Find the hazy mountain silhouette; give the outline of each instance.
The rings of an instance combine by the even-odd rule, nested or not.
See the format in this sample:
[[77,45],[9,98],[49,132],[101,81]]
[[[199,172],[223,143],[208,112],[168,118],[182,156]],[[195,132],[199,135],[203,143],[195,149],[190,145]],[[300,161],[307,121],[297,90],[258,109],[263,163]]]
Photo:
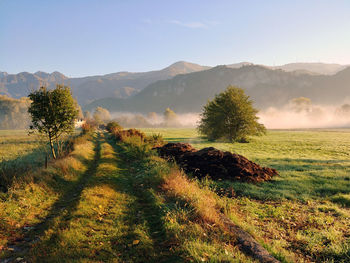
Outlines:
[[272,67],[270,68],[277,69],[281,69],[288,72],[295,71],[304,71],[304,73],[309,73],[313,74],[313,73],[325,75],[332,75],[344,69],[349,65],[332,64],[322,63],[290,63],[285,65]]
[[[33,74],[26,72],[15,74],[9,74],[0,71],[0,93],[16,98],[27,96],[29,92],[43,85],[53,88],[57,83],[72,86],[73,95],[77,98],[79,103],[83,105],[90,103],[88,108],[100,104],[105,104],[112,108],[127,108],[123,104],[132,102],[134,111],[143,110],[149,108],[155,109],[160,111],[162,107],[186,105],[184,109],[198,110],[198,104],[191,102],[197,99],[201,104],[230,84],[239,85],[246,89],[248,93],[256,99],[258,104],[264,107],[269,104],[278,104],[277,102],[269,103],[272,99],[266,98],[265,90],[274,91],[283,102],[283,98],[288,98],[294,94],[307,94],[313,90],[317,90],[314,86],[317,78],[326,82],[316,84],[327,89],[331,86],[323,87],[332,79],[332,75],[344,69],[347,66],[336,64],[314,63],[294,63],[272,67],[255,65],[249,62],[244,62],[212,68],[183,61],[179,61],[161,70],[145,72],[120,72],[97,76],[90,76],[78,78],[70,78],[58,72],[48,73],[40,71]],[[182,100],[182,102],[173,102],[171,96]],[[300,87],[307,89],[302,92],[296,92]],[[324,79],[319,74],[330,75]],[[312,97],[318,98],[316,94],[311,94]],[[130,100],[118,100],[130,97]],[[119,106],[112,106],[118,101]],[[187,107],[187,103],[194,104]],[[181,94],[185,94],[183,99]]]
[[110,97],[124,98],[134,94],[141,90],[150,84],[160,80],[168,79],[180,74],[184,74],[198,71],[210,68],[183,61],[179,61],[161,70],[155,71],[137,73],[127,72],[121,72],[98,76],[91,76],[79,78],[69,78],[58,72],[48,73],[39,71],[33,74],[27,72],[23,72],[18,74],[8,74],[5,72],[0,72],[0,93],[16,98],[27,96],[30,91],[37,88],[42,85],[53,87],[57,84],[65,84],[71,86],[75,97],[77,98],[79,103],[84,104],[93,100],[101,98]]
[[245,89],[246,93],[252,97],[255,102],[255,105],[261,109],[273,106],[281,106],[287,103],[290,99],[302,96],[308,97],[317,103],[329,104],[338,103],[343,103],[346,98],[350,99],[350,67],[343,70],[334,75],[322,75],[302,74],[299,72],[288,72],[281,70],[274,70],[266,67],[253,65],[249,65],[238,68],[233,68],[225,66],[220,66],[207,70],[176,76],[172,79],[159,81],[150,85],[137,94],[127,99],[119,99],[109,98],[97,100],[86,106],[86,109],[92,109],[98,106],[102,106],[112,111],[145,112],[155,111],[162,112],[165,108],[169,107],[177,112],[198,112],[206,102],[220,92],[226,89],[227,85],[234,85]]

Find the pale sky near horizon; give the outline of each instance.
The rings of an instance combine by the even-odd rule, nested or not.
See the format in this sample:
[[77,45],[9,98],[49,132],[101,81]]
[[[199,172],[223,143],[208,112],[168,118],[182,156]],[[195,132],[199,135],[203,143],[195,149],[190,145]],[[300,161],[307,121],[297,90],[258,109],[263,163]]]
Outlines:
[[175,1],[157,0],[51,0],[0,0],[0,70],[10,73],[43,71],[47,72],[58,71],[70,77],[103,74],[121,71],[139,72],[160,69],[180,60],[211,66],[249,61],[257,64],[276,65],[297,62],[317,62],[350,64],[350,1],[344,0],[263,0],[230,1],[226,0],[179,0]]

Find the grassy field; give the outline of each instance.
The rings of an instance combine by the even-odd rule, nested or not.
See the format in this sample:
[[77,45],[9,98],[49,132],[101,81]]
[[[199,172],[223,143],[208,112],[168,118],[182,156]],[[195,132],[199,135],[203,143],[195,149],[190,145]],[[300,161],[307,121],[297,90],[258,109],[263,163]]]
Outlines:
[[[28,135],[27,131],[23,130],[0,130],[0,154],[2,162],[7,161],[13,160],[17,158],[22,158],[26,155],[35,153],[40,152],[39,149],[42,150],[41,148],[44,144],[44,143],[39,136],[32,135]],[[38,156],[33,156],[32,161],[33,161]]]
[[[276,168],[280,175],[271,181],[260,184],[252,184],[228,181],[214,181],[209,178],[200,180],[182,175],[176,167],[155,156],[149,145],[140,143],[137,139],[118,144],[106,134],[98,134],[76,143],[73,152],[66,157],[50,164],[49,168],[36,170],[30,181],[22,185],[17,185],[5,193],[0,193],[0,258],[17,257],[30,261],[66,262],[70,260],[77,262],[254,262],[255,260],[241,251],[235,240],[235,236],[227,232],[221,225],[220,212],[225,215],[250,234],[272,254],[282,262],[350,262],[350,154],[350,130],[268,131],[266,136],[254,138],[250,143],[238,144],[208,142],[197,135],[194,129],[143,129],[146,134],[161,133],[168,142],[189,142],[198,148],[211,146],[241,154],[262,165]],[[14,147],[7,151],[3,163],[29,156],[41,148],[41,143],[22,132],[14,133],[2,132],[0,140],[5,146],[17,141],[22,142],[19,148]]]
[[5,188],[13,183],[12,181],[20,177],[27,172],[33,169],[45,165],[45,158],[47,150],[46,142],[44,142],[42,137],[35,135],[28,135],[28,132],[24,130],[0,130],[0,177],[2,181],[0,181],[0,188]]
[[222,150],[238,153],[264,166],[268,166],[278,169],[280,176],[269,182],[255,185],[240,182],[203,180],[199,183],[204,186],[208,186],[220,195],[229,192],[234,189],[235,198],[228,198],[228,205],[227,212],[234,221],[267,245],[273,251],[292,261],[300,261],[298,254],[304,254],[306,260],[311,260],[335,262],[341,261],[346,262],[350,260],[350,130],[318,130],[296,131],[268,131],[266,136],[252,138],[251,143],[213,143],[199,137],[194,129],[143,129],[146,134],[161,133],[168,142],[188,142],[198,149],[206,147],[215,147]]
[[161,180],[171,174],[171,166],[165,161],[154,155],[149,146],[132,142],[116,143],[105,134],[96,134],[91,137],[75,144],[74,151],[66,157],[51,163],[48,169],[39,170],[33,181],[23,186],[11,189],[0,197],[0,259],[8,259],[18,262],[96,262],[236,262],[257,262],[243,253],[234,244],[234,238],[217,226],[205,223],[200,216],[201,210],[194,210],[191,205],[186,205],[178,196],[168,195],[167,191],[160,191]]

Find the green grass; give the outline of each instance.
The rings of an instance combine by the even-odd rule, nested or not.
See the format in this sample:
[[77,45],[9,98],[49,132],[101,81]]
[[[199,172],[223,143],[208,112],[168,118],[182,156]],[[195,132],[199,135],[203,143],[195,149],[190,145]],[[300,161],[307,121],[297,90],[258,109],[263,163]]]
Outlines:
[[[25,155],[30,154],[34,151],[38,149],[42,150],[42,146],[46,143],[38,136],[32,135],[29,136],[27,132],[23,130],[0,130],[0,154],[2,162],[16,159]],[[38,156],[32,156],[32,161]]]
[[0,191],[5,190],[12,185],[13,181],[21,177],[29,171],[33,170],[35,168],[44,166],[45,162],[45,158],[47,151],[47,146],[42,137],[35,135],[29,136],[27,132],[23,130],[0,130]]
[[189,142],[196,148],[212,147],[241,154],[263,166],[269,166],[277,169],[280,175],[269,182],[258,184],[251,184],[228,181],[215,181],[206,179],[199,182],[203,187],[209,187],[220,195],[234,191],[234,198],[222,196],[226,203],[226,214],[239,225],[249,232],[275,254],[280,254],[290,262],[307,260],[322,262],[348,262],[350,258],[350,211],[349,207],[350,195],[350,130],[308,130],[268,131],[266,136],[252,138],[251,143],[237,143],[209,142],[203,138],[199,137],[194,129],[144,129],[145,134],[159,133],[163,134],[165,140],[172,142]]
[[[35,134],[28,135],[28,131],[24,130],[0,130],[0,191],[6,191],[14,184],[19,183],[19,184],[28,179],[27,173],[35,171],[35,169],[44,167],[46,158],[47,157],[50,162],[51,156],[50,149],[49,149],[46,136]],[[62,137],[62,141],[74,137],[66,136]],[[78,135],[78,131],[75,131],[75,135]]]
[[[175,198],[167,198],[159,187],[163,179],[169,172],[170,167],[167,162],[155,156],[150,146],[132,137],[127,143],[116,143],[100,135],[92,141],[80,142],[69,156],[51,163],[47,170],[43,170],[29,183],[12,189],[0,198],[0,258],[22,258],[30,262],[200,262],[204,260],[211,262],[236,262],[240,260],[246,262],[255,262],[236,248],[232,242],[233,238],[214,226],[208,227],[191,214],[192,210]],[[7,249],[10,245],[16,247],[14,253]],[[24,248],[17,251],[20,246]]]
[[235,143],[209,142],[203,138],[200,138],[194,129],[144,129],[145,134],[161,133],[168,142],[187,142],[192,144],[195,148],[214,147],[222,150],[229,151],[240,154],[258,163],[263,166],[267,166],[275,168],[279,171],[280,176],[275,178],[272,182],[256,185],[249,185],[236,182],[233,183],[229,182],[219,183],[218,186],[221,187],[229,185],[233,187],[238,195],[247,196],[264,200],[267,199],[281,199],[286,198],[306,201],[310,199],[331,200],[333,196],[340,193],[345,194],[350,194],[350,130],[338,130],[324,131],[320,130],[300,131],[268,131],[266,136],[258,137],[254,137],[250,143]]
[[[116,143],[100,134],[91,141],[81,141],[67,157],[51,163],[47,170],[39,169],[34,174],[30,173],[31,180],[0,195],[0,258],[11,255],[10,251],[1,250],[11,244],[20,244],[29,238],[33,243],[26,244],[27,251],[15,253],[15,257],[23,257],[29,261],[70,262],[253,262],[252,258],[242,253],[236,245],[235,238],[215,223],[215,209],[224,213],[266,247],[272,254],[283,262],[348,262],[350,257],[349,156],[347,152],[350,148],[350,132],[346,130],[330,131],[269,131],[266,136],[255,138],[247,144],[211,143],[199,137],[193,129],[145,129],[146,134],[162,133],[167,141],[188,141],[198,148],[212,146],[225,150],[230,150],[244,155],[260,164],[277,168],[281,174],[272,181],[255,185],[240,182],[186,179],[172,181],[175,191],[166,190],[164,182],[171,177],[174,166],[155,156],[150,146],[135,138],[130,138],[124,143]],[[2,134],[2,141],[20,140],[25,133],[14,134]],[[17,154],[19,158],[30,154],[32,150]]]

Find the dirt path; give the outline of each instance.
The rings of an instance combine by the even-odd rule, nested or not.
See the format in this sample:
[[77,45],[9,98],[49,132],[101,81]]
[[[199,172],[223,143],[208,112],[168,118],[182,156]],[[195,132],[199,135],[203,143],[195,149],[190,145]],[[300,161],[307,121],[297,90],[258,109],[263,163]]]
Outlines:
[[162,211],[150,188],[146,187],[144,179],[135,177],[135,171],[143,169],[142,164],[135,160],[130,160],[120,147],[107,141],[102,133],[94,140],[94,159],[86,163],[89,169],[76,180],[67,185],[61,196],[52,206],[47,216],[40,223],[33,225],[22,240],[9,247],[12,251],[10,257],[1,260],[0,263],[17,262],[153,262],[182,262],[181,258],[170,251],[162,217]]

